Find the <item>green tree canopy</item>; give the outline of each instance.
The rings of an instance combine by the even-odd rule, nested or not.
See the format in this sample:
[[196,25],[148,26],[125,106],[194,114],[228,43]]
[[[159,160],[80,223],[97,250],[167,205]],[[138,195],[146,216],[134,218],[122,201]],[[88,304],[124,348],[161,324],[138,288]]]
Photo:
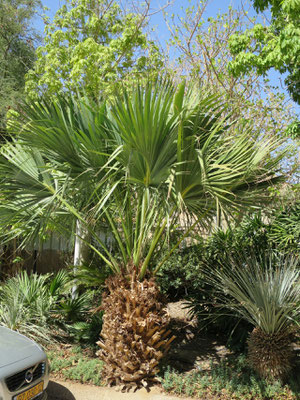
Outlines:
[[39,38],[35,30],[32,29],[31,22],[37,10],[41,6],[40,0],[0,0],[0,132],[5,132],[5,117],[8,109],[15,106],[17,100],[23,96],[25,81],[25,75],[33,65],[35,55],[34,53],[36,44]]
[[[169,44],[176,52],[177,58],[173,64],[169,63],[169,69],[175,73],[176,79],[180,79],[183,74],[187,80],[191,80],[200,88],[214,88],[219,92],[232,111],[232,118],[253,122],[253,130],[262,137],[270,136],[283,138],[287,136],[296,139],[296,130],[298,125],[295,110],[295,106],[291,99],[272,85],[268,79],[259,75],[256,70],[251,70],[245,75],[233,76],[228,67],[232,57],[228,44],[232,36],[238,36],[240,32],[251,28],[258,18],[250,18],[244,11],[230,7],[226,13],[219,13],[214,17],[205,18],[207,11],[208,1],[206,0],[194,6],[187,7],[182,18],[175,15],[165,15],[171,37]],[[296,142],[294,147],[288,152],[282,166],[294,176],[298,164]]]
[[270,9],[271,15],[271,22],[269,26],[264,26],[259,23],[255,24],[253,28],[234,34],[229,42],[231,51],[235,58],[229,65],[230,69],[234,76],[247,73],[255,69],[259,75],[264,75],[269,69],[273,67],[281,73],[288,73],[285,81],[288,90],[294,101],[300,104],[300,0],[253,0],[253,5],[257,12],[262,12]]
[[37,49],[37,59],[32,70],[27,74],[26,91],[31,98],[41,91],[47,90],[47,93],[57,93],[64,89],[72,92],[82,89],[89,95],[98,98],[99,94],[110,94],[117,87],[118,83],[131,82],[142,74],[150,75],[155,73],[162,66],[158,49],[143,30],[147,22],[149,7],[146,3],[144,10],[132,12],[124,11],[118,0],[66,0],[65,4],[58,10],[52,22],[46,21],[44,45]]

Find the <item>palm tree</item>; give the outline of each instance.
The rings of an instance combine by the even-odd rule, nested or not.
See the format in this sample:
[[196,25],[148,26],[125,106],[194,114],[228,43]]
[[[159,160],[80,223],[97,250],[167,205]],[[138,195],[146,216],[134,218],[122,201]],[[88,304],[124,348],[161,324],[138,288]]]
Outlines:
[[[226,108],[217,97],[194,91],[182,84],[177,87],[169,82],[155,82],[126,91],[109,102],[96,105],[84,98],[76,98],[66,95],[23,106],[22,115],[14,128],[19,132],[17,142],[3,147],[0,163],[3,204],[1,212],[7,216],[7,206],[13,209],[12,232],[21,233],[19,219],[25,221],[24,212],[30,214],[32,224],[37,226],[43,221],[57,223],[61,228],[60,215],[70,215],[76,218],[79,225],[89,233],[92,239],[88,241],[77,230],[76,236],[89,245],[110,268],[113,273],[106,282],[108,291],[103,300],[105,311],[100,355],[105,361],[106,378],[110,383],[141,384],[154,378],[159,361],[170,346],[172,339],[167,328],[168,323],[154,278],[164,261],[194,229],[212,222],[215,215],[230,218],[239,210],[259,207],[267,198],[265,188],[279,179],[275,172],[279,158],[269,156],[278,144],[272,141],[258,142],[251,137],[249,125],[230,122]],[[167,242],[169,235],[183,221],[188,221],[178,241],[159,264],[155,264],[156,257]],[[99,226],[110,230],[116,251],[112,253],[99,235]],[[31,167],[24,173],[26,153]]]

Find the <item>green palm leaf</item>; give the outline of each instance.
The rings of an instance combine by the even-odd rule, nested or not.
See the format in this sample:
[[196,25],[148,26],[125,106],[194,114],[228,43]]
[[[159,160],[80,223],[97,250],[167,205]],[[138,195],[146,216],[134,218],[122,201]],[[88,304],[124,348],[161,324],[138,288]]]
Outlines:
[[157,81],[122,93],[110,103],[97,105],[85,98],[73,97],[63,94],[55,99],[45,99],[37,103],[24,105],[21,119],[15,123],[15,130],[19,132],[17,142],[4,146],[0,163],[0,174],[4,200],[1,213],[6,215],[6,224],[11,210],[23,210],[14,216],[16,222],[19,217],[25,227],[25,221],[51,220],[59,224],[59,213],[68,214],[82,222],[95,240],[88,245],[116,272],[121,271],[117,261],[99,235],[101,229],[108,229],[114,237],[115,247],[118,247],[123,266],[135,264],[138,268],[142,277],[171,231],[183,223],[190,222],[175,247],[193,230],[212,221],[215,215],[233,215],[236,211],[251,207],[257,208],[267,199],[266,187],[280,179],[276,174],[280,157],[269,156],[279,144],[271,141],[262,143],[250,137],[251,129],[246,124],[230,123],[226,106],[215,95],[199,93],[181,83],[178,88],[170,82]]

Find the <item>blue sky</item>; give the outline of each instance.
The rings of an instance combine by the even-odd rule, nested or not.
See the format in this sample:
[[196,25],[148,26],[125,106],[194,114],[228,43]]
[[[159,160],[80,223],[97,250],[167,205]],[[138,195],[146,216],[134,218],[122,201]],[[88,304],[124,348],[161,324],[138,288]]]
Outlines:
[[[226,12],[229,6],[235,8],[239,8],[241,5],[241,0],[210,0],[203,17],[205,19],[216,16],[220,12]],[[169,33],[164,20],[162,13],[159,13],[151,17],[150,25],[156,28],[154,35],[155,38],[159,38],[160,43],[164,47],[169,37]],[[183,15],[183,10],[192,5],[196,5],[200,0],[173,0],[173,3],[166,10],[169,14],[173,13],[179,17]],[[52,19],[56,12],[64,2],[64,0],[42,0],[43,5],[50,9],[47,13],[50,17]],[[280,90],[287,94],[281,83],[285,79],[278,72],[271,70],[268,75],[269,78],[272,85],[278,86]],[[153,10],[158,10],[162,5],[166,4],[166,0],[151,0],[151,6]],[[41,19],[37,19],[34,24],[37,29],[43,31],[44,26]],[[255,10],[250,6],[246,9],[249,10],[249,16],[255,16],[256,14]]]
[[[227,12],[229,5],[235,8],[241,6],[241,0],[210,0],[208,5],[206,9],[205,18],[212,16],[216,16],[219,11],[223,12]],[[195,5],[200,1],[196,0],[169,0],[169,2],[173,2],[165,9],[169,14],[173,13],[179,16],[183,14],[182,10],[186,9],[189,5]],[[158,13],[151,18],[151,25],[155,26],[157,30],[159,36],[162,41],[168,39],[168,31],[162,15],[162,13]],[[46,13],[51,17],[53,17],[55,13],[60,7],[64,2],[64,0],[42,0],[43,5],[51,9]],[[152,11],[157,10],[162,6],[167,3],[168,0],[151,0],[151,7]],[[42,31],[43,29],[43,24],[40,19],[36,21],[35,26]],[[252,16],[257,15],[252,7],[250,9],[250,15]]]

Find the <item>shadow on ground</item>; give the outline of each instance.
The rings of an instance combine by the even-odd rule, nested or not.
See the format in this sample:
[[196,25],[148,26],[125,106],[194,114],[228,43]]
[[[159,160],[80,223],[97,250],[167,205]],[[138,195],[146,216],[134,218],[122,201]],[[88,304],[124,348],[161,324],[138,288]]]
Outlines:
[[223,359],[229,356],[231,352],[226,346],[226,338],[223,336],[210,335],[206,333],[202,334],[195,328],[189,324],[178,320],[173,320],[171,325],[172,332],[176,337],[165,363],[179,372],[186,372],[195,369],[210,369],[211,362],[218,363]]
[[50,380],[47,388],[48,400],[75,400],[75,398],[71,392],[65,387],[60,384],[57,383]]

